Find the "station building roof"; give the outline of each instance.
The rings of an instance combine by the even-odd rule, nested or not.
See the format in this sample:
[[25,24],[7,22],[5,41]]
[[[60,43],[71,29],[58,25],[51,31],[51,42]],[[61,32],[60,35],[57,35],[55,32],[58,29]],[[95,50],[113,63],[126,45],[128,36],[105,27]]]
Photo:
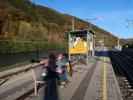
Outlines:
[[65,32],[69,34],[82,35],[86,35],[88,32],[92,34],[92,35],[96,35],[95,34],[92,30],[84,29],[86,30],[81,30],[69,31]]

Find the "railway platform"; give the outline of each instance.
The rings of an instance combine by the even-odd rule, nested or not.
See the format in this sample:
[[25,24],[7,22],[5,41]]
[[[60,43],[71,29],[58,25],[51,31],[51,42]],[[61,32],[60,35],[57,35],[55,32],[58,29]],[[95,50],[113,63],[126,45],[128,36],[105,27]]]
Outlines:
[[36,95],[32,94],[25,99],[26,100],[122,100],[122,96],[117,82],[116,77],[113,70],[110,60],[108,56],[106,48],[105,48],[102,50],[97,51],[95,58],[94,57],[93,61],[89,61],[89,65],[88,66],[80,62],[74,66],[73,67],[74,73],[70,83],[65,87],[67,88],[61,88],[57,87],[56,83],[50,83],[55,85],[49,88],[51,88],[49,93],[47,93],[46,87],[44,87],[40,88],[38,94]]

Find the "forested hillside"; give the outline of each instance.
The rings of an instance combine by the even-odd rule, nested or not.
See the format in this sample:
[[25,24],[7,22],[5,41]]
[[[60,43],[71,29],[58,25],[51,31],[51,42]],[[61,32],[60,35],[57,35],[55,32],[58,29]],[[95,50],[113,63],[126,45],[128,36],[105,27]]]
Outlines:
[[[37,5],[28,0],[0,0],[0,40],[15,41],[21,41],[40,42],[52,42],[59,43],[63,41],[65,42],[67,38],[66,34],[64,32],[68,30],[71,30],[71,25],[72,17],[76,18],[75,19],[75,29],[80,29],[81,27],[85,29],[89,29],[90,27],[90,23],[84,21],[73,16],[66,14],[62,14],[50,8]],[[110,36],[115,38],[109,39],[104,39],[107,40],[106,43],[112,45],[113,43],[116,44],[117,38],[112,35],[108,32],[94,25],[92,25],[92,30],[95,30],[96,34],[98,38],[104,35],[105,36]]]

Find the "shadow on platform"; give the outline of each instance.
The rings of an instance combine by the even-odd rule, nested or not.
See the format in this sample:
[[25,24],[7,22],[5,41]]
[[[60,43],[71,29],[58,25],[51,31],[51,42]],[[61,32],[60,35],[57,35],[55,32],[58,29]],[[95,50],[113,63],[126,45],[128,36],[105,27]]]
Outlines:
[[44,99],[42,100],[59,100],[58,89],[58,87],[57,80],[54,80],[48,84],[50,85],[46,87],[45,90],[44,95]]
[[95,56],[100,57],[109,57],[107,51],[96,51],[95,54]]
[[108,53],[106,52],[108,51],[96,51],[95,54],[96,57],[94,58],[97,60],[101,60],[99,61],[105,62],[109,64],[111,64],[111,62],[105,61],[102,59],[99,58],[102,57],[109,57]]

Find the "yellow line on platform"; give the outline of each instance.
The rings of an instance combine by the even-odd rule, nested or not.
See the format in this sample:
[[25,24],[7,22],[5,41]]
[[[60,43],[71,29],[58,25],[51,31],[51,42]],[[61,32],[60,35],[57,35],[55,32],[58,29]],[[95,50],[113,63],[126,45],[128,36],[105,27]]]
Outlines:
[[103,81],[103,100],[107,100],[107,99],[106,95],[107,97],[106,92],[107,86],[106,88],[107,83],[106,85],[107,82],[106,77],[107,73],[106,66],[106,60],[104,56],[104,68]]

